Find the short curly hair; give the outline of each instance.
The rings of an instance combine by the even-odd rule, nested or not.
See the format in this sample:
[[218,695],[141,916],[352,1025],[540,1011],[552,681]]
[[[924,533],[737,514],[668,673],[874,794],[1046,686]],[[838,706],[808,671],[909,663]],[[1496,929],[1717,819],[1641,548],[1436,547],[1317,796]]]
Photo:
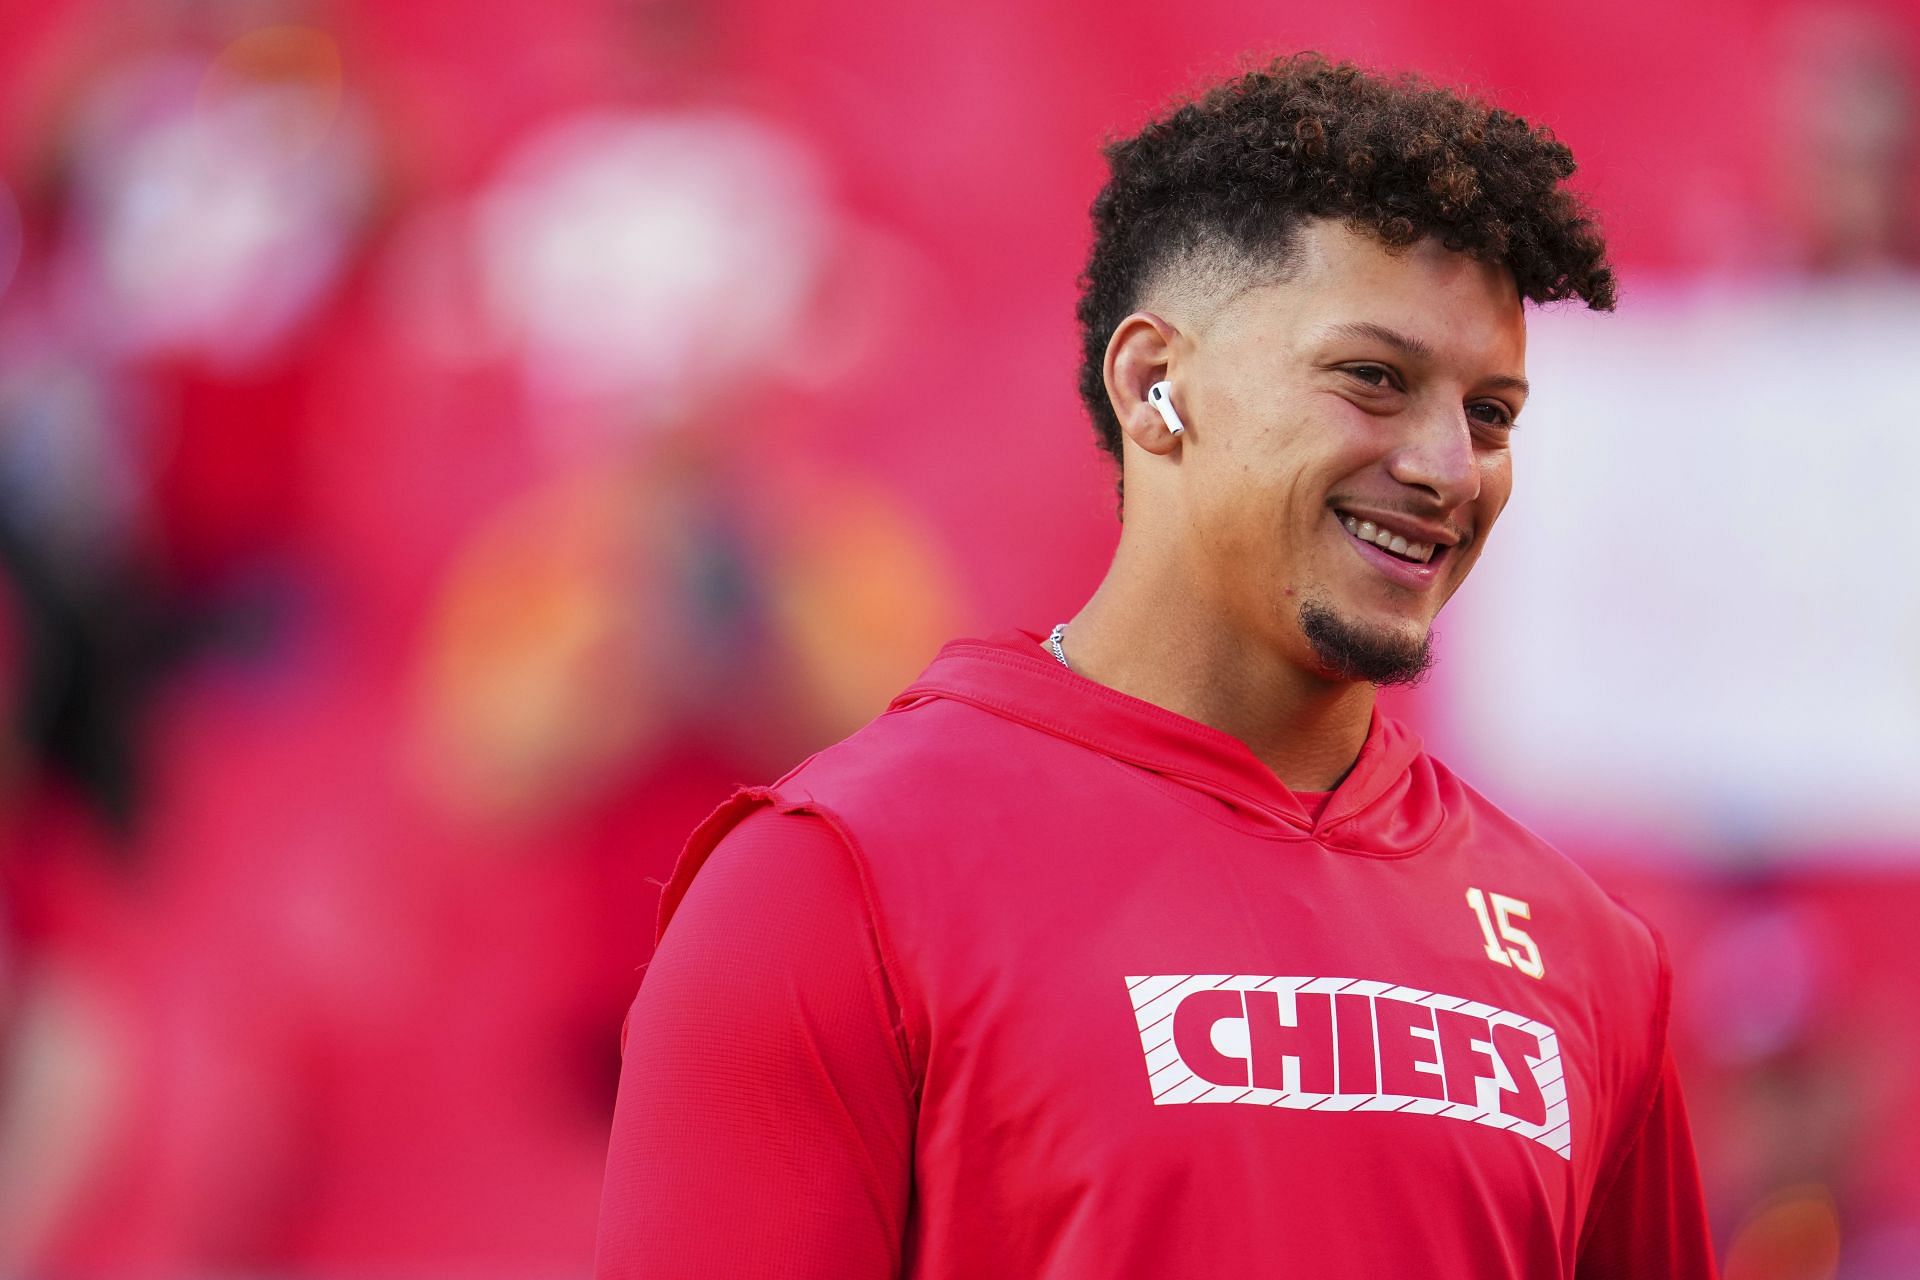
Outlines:
[[1433,235],[1448,248],[1507,268],[1523,298],[1538,303],[1579,297],[1595,310],[1612,310],[1616,286],[1601,233],[1585,203],[1561,184],[1576,170],[1571,151],[1543,127],[1411,75],[1388,79],[1310,52],[1272,61],[1174,107],[1134,135],[1105,145],[1111,176],[1092,204],[1093,241],[1077,311],[1084,341],[1079,388],[1101,446],[1119,461],[1122,435],[1105,388],[1104,358],[1111,335],[1126,316],[1163,291],[1201,291],[1219,303],[1245,289],[1286,278],[1299,231],[1310,218],[1337,218],[1397,249]]

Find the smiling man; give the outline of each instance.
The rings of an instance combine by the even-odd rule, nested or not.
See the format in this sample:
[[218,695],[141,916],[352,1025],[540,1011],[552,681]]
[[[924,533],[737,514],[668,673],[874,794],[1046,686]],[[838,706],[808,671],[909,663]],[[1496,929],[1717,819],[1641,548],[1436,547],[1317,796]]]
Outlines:
[[875,722],[766,787],[744,788],[695,832],[662,902],[660,946],[632,1009],[602,1212],[598,1276],[980,1277],[1704,1277],[1714,1272],[1685,1114],[1666,1044],[1670,973],[1656,937],[1562,857],[1467,787],[1374,705],[1378,685],[1415,680],[1428,666],[1432,621],[1477,560],[1510,494],[1513,426],[1526,400],[1524,302],[1614,297],[1599,233],[1563,183],[1574,167],[1567,149],[1517,118],[1413,81],[1389,81],[1306,55],[1241,76],[1111,147],[1082,301],[1082,397],[1122,479],[1122,534],[1109,574],[1068,623],[950,644]]

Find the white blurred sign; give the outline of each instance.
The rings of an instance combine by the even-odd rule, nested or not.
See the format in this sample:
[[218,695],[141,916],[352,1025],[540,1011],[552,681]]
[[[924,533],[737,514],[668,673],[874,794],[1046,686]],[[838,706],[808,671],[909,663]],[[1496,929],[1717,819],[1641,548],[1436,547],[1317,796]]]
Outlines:
[[540,132],[514,154],[481,204],[476,230],[492,319],[505,337],[520,344],[529,380],[544,398],[648,395],[697,402],[714,387],[736,382],[798,340],[834,230],[835,216],[816,162],[801,141],[749,115],[714,112],[679,115],[591,114],[568,117]]
[[1920,283],[1773,287],[1695,297],[1629,297],[1615,316],[1558,308],[1532,317],[1528,366],[1535,393],[1515,438],[1516,493],[1474,576],[1444,619],[1447,687],[1472,774],[1522,806],[1630,826],[1678,821],[1704,825],[1720,840],[1799,847],[1920,838],[1920,323]]

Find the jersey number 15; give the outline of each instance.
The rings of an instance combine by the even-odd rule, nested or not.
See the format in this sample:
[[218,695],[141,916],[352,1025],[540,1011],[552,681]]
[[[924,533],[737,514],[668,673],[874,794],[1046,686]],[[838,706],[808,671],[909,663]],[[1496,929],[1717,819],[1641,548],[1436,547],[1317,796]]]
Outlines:
[[1527,903],[1498,893],[1484,893],[1478,887],[1466,890],[1466,899],[1476,916],[1482,933],[1488,958],[1497,964],[1515,968],[1532,979],[1544,978],[1544,965],[1534,941],[1514,920],[1529,920],[1530,908]]

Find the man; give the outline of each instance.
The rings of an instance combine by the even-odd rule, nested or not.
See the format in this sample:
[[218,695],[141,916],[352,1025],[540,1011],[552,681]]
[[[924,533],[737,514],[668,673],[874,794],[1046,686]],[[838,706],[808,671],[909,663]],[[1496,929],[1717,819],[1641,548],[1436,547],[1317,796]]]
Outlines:
[[1572,297],[1610,308],[1614,287],[1597,231],[1562,183],[1574,167],[1566,149],[1510,114],[1307,56],[1243,76],[1112,146],[1085,285],[1083,396],[1122,473],[1123,530],[1111,570],[1091,600],[1063,627],[951,643],[879,719],[768,787],[743,789],[697,831],[662,901],[660,946],[630,1015],[596,1266],[600,1276],[1062,1277],[1709,1276],[1713,1268],[1684,1112],[1666,1046],[1669,973],[1657,940],[1562,857],[1465,786],[1374,706],[1376,685],[1416,679],[1428,663],[1430,622],[1476,561],[1511,490],[1510,436],[1526,395],[1522,302]]

